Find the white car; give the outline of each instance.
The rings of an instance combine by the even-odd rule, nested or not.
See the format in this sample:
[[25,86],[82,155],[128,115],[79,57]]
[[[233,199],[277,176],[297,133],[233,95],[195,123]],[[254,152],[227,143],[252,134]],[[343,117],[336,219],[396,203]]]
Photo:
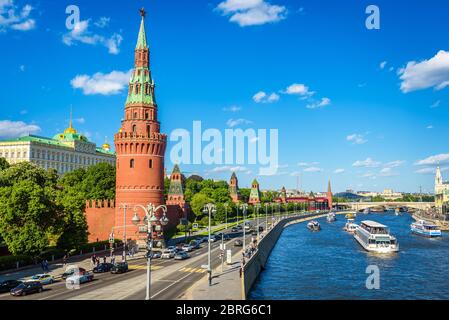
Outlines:
[[182,250],[185,252],[189,252],[193,250],[193,246],[189,244],[186,244],[182,246]]
[[175,254],[175,250],[171,250],[167,249],[162,252],[161,258],[164,259],[169,259],[174,258]]
[[66,284],[70,284],[72,285],[77,284],[81,284],[87,282],[89,282],[93,280],[94,276],[92,273],[86,272],[82,274],[76,274],[67,278],[66,280]]

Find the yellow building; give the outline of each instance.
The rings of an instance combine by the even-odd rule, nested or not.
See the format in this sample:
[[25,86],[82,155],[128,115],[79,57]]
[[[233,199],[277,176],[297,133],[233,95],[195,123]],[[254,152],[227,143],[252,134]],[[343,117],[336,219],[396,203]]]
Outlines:
[[444,182],[442,177],[440,168],[438,167],[437,167],[435,179],[435,205],[439,213],[443,213],[444,214],[449,213],[449,182]]
[[6,159],[10,164],[14,164],[26,161],[31,162],[44,169],[56,169],[60,175],[78,169],[105,162],[115,166],[116,159],[115,153],[110,150],[110,145],[106,143],[100,148],[90,141],[84,136],[76,131],[72,125],[71,120],[69,127],[62,133],[56,135],[52,138],[48,138],[30,135],[14,139],[0,141],[0,156]]

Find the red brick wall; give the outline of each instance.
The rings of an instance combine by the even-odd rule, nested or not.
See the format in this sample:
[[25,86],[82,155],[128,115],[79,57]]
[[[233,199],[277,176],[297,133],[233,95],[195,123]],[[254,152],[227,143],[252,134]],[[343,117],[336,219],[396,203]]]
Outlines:
[[113,202],[101,201],[88,201],[86,205],[86,209],[85,214],[88,226],[89,237],[88,238],[89,242],[94,242],[99,241],[108,240],[110,234],[115,224],[115,206]]

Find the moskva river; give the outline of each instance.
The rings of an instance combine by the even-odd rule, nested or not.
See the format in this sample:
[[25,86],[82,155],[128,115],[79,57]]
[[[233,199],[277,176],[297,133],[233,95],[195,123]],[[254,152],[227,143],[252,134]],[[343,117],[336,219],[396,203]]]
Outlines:
[[[385,256],[367,253],[351,235],[342,230],[346,221],[343,215],[338,215],[336,223],[328,223],[325,218],[319,219],[322,228],[320,232],[310,232],[304,223],[293,225],[285,229],[274,248],[266,265],[266,269],[262,271],[249,296],[250,299],[299,300],[332,299],[449,299],[449,233],[443,233],[443,237],[430,239],[415,235],[410,232],[410,225],[414,220],[406,213],[396,217],[393,211],[382,214],[357,214],[356,223],[365,220],[372,220],[390,226],[390,233],[396,237],[399,243],[399,253]],[[377,266],[379,271],[379,289],[367,289],[366,283],[372,272],[366,274],[367,266]]]

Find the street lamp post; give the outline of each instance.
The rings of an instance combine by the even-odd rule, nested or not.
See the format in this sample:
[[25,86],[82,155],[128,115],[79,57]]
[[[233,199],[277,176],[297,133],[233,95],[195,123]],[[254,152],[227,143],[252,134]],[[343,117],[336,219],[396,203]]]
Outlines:
[[259,230],[259,212],[260,206],[258,203],[256,206],[256,212],[257,228],[257,244],[259,243],[259,239],[260,235]]
[[225,212],[225,228],[227,231],[228,227],[228,223],[227,214],[228,203],[226,203],[224,204]]
[[243,252],[245,252],[246,244],[246,233],[245,226],[246,214],[248,206],[245,202],[241,207],[243,214],[243,249],[242,247]]
[[[132,222],[137,225],[141,221],[137,214],[137,209],[140,208],[144,211],[145,215],[143,222],[147,224],[147,277],[146,296],[145,300],[150,300],[151,298],[150,294],[151,278],[151,260],[152,250],[154,242],[153,227],[156,223],[160,223],[161,227],[167,225],[169,221],[166,215],[167,207],[163,205],[156,206],[150,203],[147,207],[140,205],[135,205],[134,210],[134,216]],[[156,217],[155,213],[161,208],[163,212],[163,216],[159,219]]]
[[126,247],[127,243],[126,232],[126,212],[128,208],[129,210],[129,205],[127,204],[121,204],[120,203],[119,208],[124,210],[123,224],[124,228],[124,232],[123,241],[124,245],[123,252],[123,261],[126,262]]
[[214,204],[210,203],[209,203],[207,204],[206,204],[203,210],[203,213],[209,215],[208,234],[208,264],[209,286],[213,285],[212,284],[212,278],[211,259],[211,215],[216,213],[216,208]]
[[268,203],[265,203],[265,228],[267,232],[268,228],[268,215],[267,217],[268,213]]

